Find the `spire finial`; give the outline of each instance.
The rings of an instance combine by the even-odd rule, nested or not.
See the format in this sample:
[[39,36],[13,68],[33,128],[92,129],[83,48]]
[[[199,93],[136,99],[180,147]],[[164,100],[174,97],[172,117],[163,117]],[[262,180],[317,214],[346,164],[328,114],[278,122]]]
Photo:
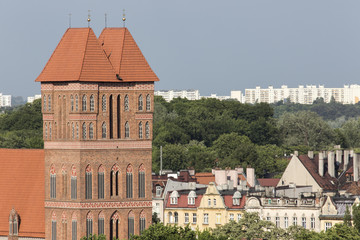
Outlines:
[[123,9],[123,18],[122,19],[123,23],[123,27],[125,27],[125,23],[126,19],[125,14],[125,9]]
[[105,13],[105,28],[107,28],[107,13]]
[[71,28],[71,18],[72,14],[70,12],[69,14],[69,28]]
[[91,19],[90,16],[91,18],[90,11],[89,9],[88,11],[88,16],[87,20],[88,24],[88,28],[90,28],[90,23]]

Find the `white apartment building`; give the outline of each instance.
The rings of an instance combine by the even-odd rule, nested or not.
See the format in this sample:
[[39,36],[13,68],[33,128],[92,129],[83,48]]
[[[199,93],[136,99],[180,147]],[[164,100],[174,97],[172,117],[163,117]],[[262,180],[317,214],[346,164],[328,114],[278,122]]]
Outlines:
[[27,97],[27,103],[33,103],[34,100],[42,98],[41,97],[40,93],[39,95],[36,95]]
[[169,102],[175,98],[179,98],[178,97],[182,98],[186,98],[189,100],[198,100],[200,99],[200,95],[199,90],[159,90],[161,91],[156,91],[154,92],[155,96],[161,96],[168,102]]
[[285,85],[282,85],[281,88],[274,88],[273,86],[269,86],[267,89],[263,89],[258,86],[254,89],[245,89],[245,103],[250,103],[252,104],[257,102],[274,103],[282,100],[285,101],[288,99],[293,103],[308,104],[312,104],[315,99],[319,98],[323,98],[326,103],[329,103],[334,96],[335,101],[345,104],[353,104],[359,102],[360,96],[360,85],[355,84],[351,85],[346,85],[342,88],[325,88],[323,84],[318,86],[314,85],[301,85],[297,88],[289,88]]
[[0,107],[11,107],[11,95],[3,95],[1,92],[0,94]]

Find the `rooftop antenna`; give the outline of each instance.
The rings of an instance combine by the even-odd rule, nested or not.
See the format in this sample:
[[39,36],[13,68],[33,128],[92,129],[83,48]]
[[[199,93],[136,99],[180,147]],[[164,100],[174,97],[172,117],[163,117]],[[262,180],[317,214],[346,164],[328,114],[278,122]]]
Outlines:
[[69,14],[69,28],[71,28],[71,18],[72,14],[70,12]]
[[107,28],[107,13],[105,13],[105,28]]
[[123,19],[122,17],[123,25],[124,29],[125,27],[125,23],[126,19],[125,14],[125,9],[123,9]]
[[88,24],[88,28],[90,28],[90,23],[91,19],[90,16],[91,18],[90,11],[89,9],[88,11],[88,16],[87,20]]

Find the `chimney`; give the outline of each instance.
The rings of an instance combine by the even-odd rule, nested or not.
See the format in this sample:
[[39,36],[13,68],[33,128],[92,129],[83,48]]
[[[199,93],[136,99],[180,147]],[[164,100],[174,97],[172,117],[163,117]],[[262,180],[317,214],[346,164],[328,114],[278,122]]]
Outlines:
[[359,165],[358,160],[359,162],[359,154],[354,152],[353,157],[353,167],[354,181],[358,181],[359,179],[359,170],[358,172]]
[[294,151],[294,155],[297,156],[298,156],[298,151]]
[[250,187],[254,187],[255,185],[255,172],[254,168],[246,168],[247,183],[248,182],[250,186]]
[[308,156],[310,159],[314,159],[314,152],[312,151],[308,151]]
[[324,155],[321,151],[319,154],[319,174],[322,178],[324,174]]
[[348,150],[344,150],[344,171],[346,171],[348,166],[349,161],[350,151]]
[[328,172],[331,177],[335,177],[335,167],[334,156],[334,152],[332,151],[331,150],[328,154]]
[[342,163],[342,154],[343,156],[342,150],[336,150],[336,162],[341,163]]

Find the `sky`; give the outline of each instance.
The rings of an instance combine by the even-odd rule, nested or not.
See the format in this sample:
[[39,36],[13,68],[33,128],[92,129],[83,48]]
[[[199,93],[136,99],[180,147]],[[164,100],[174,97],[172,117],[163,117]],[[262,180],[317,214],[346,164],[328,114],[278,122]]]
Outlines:
[[163,0],[30,0],[0,0],[0,93],[26,97],[40,93],[40,84],[34,82],[42,70],[69,25],[69,16],[71,12],[71,27],[87,27],[88,9],[91,15],[91,26],[98,37],[105,25],[104,16],[106,12],[108,27],[122,27],[123,8],[126,13],[126,25],[152,68],[160,79],[155,86],[155,90],[182,89],[199,89],[202,96],[214,93],[221,95],[230,95],[230,90],[242,90],[249,88],[287,85],[291,87],[309,84],[323,84],[327,87],[341,87],[345,84],[360,84],[360,0],[256,0],[183,0],[179,1]]

